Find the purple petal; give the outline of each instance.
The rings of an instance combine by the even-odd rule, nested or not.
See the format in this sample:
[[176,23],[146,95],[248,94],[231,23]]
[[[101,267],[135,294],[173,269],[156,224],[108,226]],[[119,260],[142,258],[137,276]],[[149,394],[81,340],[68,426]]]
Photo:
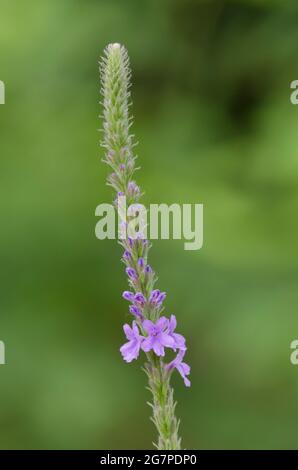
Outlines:
[[128,291],[124,291],[122,295],[122,296],[124,299],[129,301],[132,302],[134,301],[134,294],[132,292]]
[[137,316],[135,317],[142,319],[140,318],[144,318],[143,317],[140,310],[138,309],[139,308],[133,305],[130,305],[129,309],[131,314]]
[[139,329],[137,325],[136,321],[133,321],[132,325],[132,329],[134,334],[134,337],[139,340],[140,340],[141,337],[143,340],[143,338],[144,337],[140,336]]
[[132,258],[131,253],[127,250],[125,250],[123,256],[124,259],[130,260]]
[[191,370],[190,366],[187,363],[183,362],[180,365],[181,369],[182,368],[185,375],[189,375]]
[[152,337],[148,336],[150,337],[145,338],[141,345],[141,349],[142,348],[144,352],[147,352],[151,350],[153,346],[154,341]]
[[155,326],[153,322],[149,320],[144,320],[143,325],[143,327],[148,334],[151,334],[155,332]]
[[138,278],[136,273],[134,269],[129,267],[127,269],[126,267],[126,272],[129,278],[133,280],[137,280]]
[[163,331],[168,325],[168,320],[165,316],[161,316],[163,317],[160,317],[156,323],[156,329],[159,331]]
[[134,335],[133,330],[128,324],[125,324],[123,327],[123,329],[127,339],[129,340],[133,340],[134,339]]
[[[186,374],[184,368],[182,364],[186,364],[185,365],[187,364],[183,363],[181,364],[176,367],[180,374],[184,380],[185,385],[186,385],[188,388],[191,384],[189,380],[186,376],[189,372],[187,373]],[[190,371],[190,369],[188,370]]]
[[190,380],[186,377],[184,377],[184,383],[186,387],[190,387],[191,385],[191,384]]
[[134,301],[135,301],[143,305],[144,304],[146,303],[146,300],[144,296],[141,292],[137,292],[139,293],[136,293],[134,297]]
[[165,333],[160,333],[158,336],[158,340],[162,346],[169,347],[171,348],[175,347],[175,342],[173,338],[169,335]]
[[156,339],[153,343],[153,349],[156,355],[159,356],[164,356],[165,354],[164,348],[162,344],[157,340]]
[[158,297],[160,294],[160,290],[156,289],[152,291],[150,295],[149,301],[151,302],[155,302]]
[[139,193],[140,191],[139,187],[137,185],[134,181],[130,181],[132,182],[129,182],[128,186],[128,190],[132,193]]
[[169,329],[172,334],[176,328],[177,324],[176,316],[175,315],[171,315],[169,322]]
[[120,347],[120,351],[123,356],[129,355],[131,350],[134,345],[135,341],[134,340],[130,340],[132,341],[127,342]]
[[133,340],[126,343],[120,348],[120,351],[122,355],[124,360],[129,363],[130,362],[138,357],[140,348],[140,343],[135,340]]
[[160,294],[157,300],[157,305],[159,305],[160,306],[164,301],[166,297],[166,293],[164,292]]
[[186,352],[186,348],[185,350],[179,350],[179,351],[176,357],[168,364],[167,364],[166,368],[169,370],[170,370],[177,367],[181,364],[183,358]]
[[180,334],[174,333],[172,334],[172,338],[173,338],[175,343],[175,347],[178,349],[186,349],[186,341],[184,337]]
[[176,368],[182,377],[184,381],[185,386],[190,387],[191,383],[189,379],[185,376],[189,375],[190,371],[190,366],[182,361],[183,358],[185,354],[186,350],[180,350],[177,355],[175,359],[166,366],[167,371],[168,370],[173,370],[171,369]]

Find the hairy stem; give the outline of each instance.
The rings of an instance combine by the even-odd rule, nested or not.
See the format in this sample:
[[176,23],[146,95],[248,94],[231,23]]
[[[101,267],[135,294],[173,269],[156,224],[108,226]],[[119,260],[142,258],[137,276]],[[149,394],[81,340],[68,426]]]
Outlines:
[[154,358],[154,360],[144,366],[148,377],[149,389],[152,394],[153,403],[149,405],[152,407],[153,415],[151,419],[154,423],[158,432],[158,441],[155,445],[160,450],[181,450],[181,441],[178,434],[179,423],[175,415],[175,411],[176,403],[173,397],[173,390],[170,384],[170,379],[169,375],[165,373],[164,365],[161,360]]
[[[141,194],[139,188],[132,179],[135,169],[135,157],[133,153],[134,144],[130,129],[132,119],[129,114],[130,96],[129,88],[131,75],[127,50],[119,44],[111,44],[106,47],[100,66],[103,102],[103,140],[101,145],[105,148],[105,161],[114,171],[108,176],[108,184],[112,186],[118,195],[125,196],[128,204],[137,203]],[[173,390],[170,384],[171,370],[167,369],[162,359],[151,352],[147,354],[147,362],[144,367],[148,378],[148,387],[152,394],[152,401],[151,405],[153,412],[152,420],[158,430],[158,440],[155,445],[159,449],[178,450],[181,445],[178,433],[179,423],[175,416],[175,408],[176,404],[173,397]],[[127,265],[138,271],[138,260],[143,259],[147,264],[148,252],[151,244],[146,240],[138,240],[134,243],[129,244],[127,240],[123,240],[122,244],[126,251],[129,261]],[[139,270],[138,283],[130,283],[133,290],[142,294],[148,299],[156,280],[155,275],[151,269],[144,272]],[[162,308],[148,306],[144,311],[144,317],[155,321],[160,315]],[[142,331],[142,324],[139,319],[138,324]]]

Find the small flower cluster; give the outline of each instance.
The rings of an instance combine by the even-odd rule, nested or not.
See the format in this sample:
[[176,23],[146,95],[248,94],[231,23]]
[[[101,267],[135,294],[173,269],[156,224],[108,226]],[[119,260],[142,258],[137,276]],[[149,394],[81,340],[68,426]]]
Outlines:
[[180,373],[186,386],[190,386],[190,382],[187,376],[190,372],[190,368],[186,363],[182,362],[187,349],[185,339],[183,336],[175,332],[177,324],[176,318],[173,314],[169,319],[160,315],[163,309],[163,303],[166,297],[166,293],[152,288],[155,281],[155,276],[153,270],[146,262],[149,246],[148,241],[143,239],[129,239],[122,242],[125,249],[123,256],[129,283],[134,292],[128,291],[124,291],[122,295],[124,299],[130,302],[129,311],[135,318],[131,326],[124,324],[124,332],[128,341],[120,349],[123,359],[127,362],[137,359],[141,349],[146,353],[152,351],[156,356],[161,357],[165,356],[165,347],[179,352],[176,357],[172,362],[164,366],[166,371],[171,372],[175,367]]
[[190,373],[190,366],[182,361],[186,352],[185,341],[183,336],[174,332],[176,321],[176,317],[172,314],[170,320],[164,316],[160,317],[154,324],[151,320],[144,320],[142,323],[141,328],[147,335],[145,336],[141,335],[136,321],[134,320],[131,327],[127,324],[123,325],[124,332],[128,341],[120,349],[120,350],[124,360],[129,363],[133,360],[138,358],[140,350],[141,349],[145,352],[153,351],[158,356],[165,356],[165,347],[175,350],[180,349],[175,359],[165,366],[166,370],[170,371],[176,368],[179,372],[184,380],[185,385],[189,387],[191,383],[187,377]]

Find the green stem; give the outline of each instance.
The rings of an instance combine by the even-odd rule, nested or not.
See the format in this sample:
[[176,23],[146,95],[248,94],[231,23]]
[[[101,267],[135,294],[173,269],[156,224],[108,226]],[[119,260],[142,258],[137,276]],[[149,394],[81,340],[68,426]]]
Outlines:
[[[102,146],[106,149],[105,160],[115,172],[110,176],[109,183],[117,192],[123,192],[126,196],[128,205],[138,201],[138,197],[131,195],[128,190],[128,184],[132,179],[132,175],[135,170],[133,150],[133,137],[130,133],[131,119],[129,115],[130,94],[129,90],[131,73],[130,72],[128,55],[126,49],[118,44],[109,44],[105,50],[101,63],[101,77],[103,101],[103,137]],[[170,384],[171,373],[166,370],[163,361],[153,353],[147,353],[147,362],[145,368],[149,381],[149,388],[152,394],[152,401],[151,405],[153,412],[152,420],[155,424],[158,432],[158,441],[155,445],[160,450],[178,450],[182,447],[178,433],[179,423],[175,416],[175,408],[176,404],[173,397],[173,390]],[[148,298],[153,287],[154,281],[149,282],[142,279],[138,289],[142,291],[143,295]],[[148,307],[147,318],[156,321],[154,309]],[[133,258],[137,269],[137,260],[139,255],[136,251]],[[120,171],[120,166],[124,164],[124,169]],[[138,326],[142,329],[142,324]]]
[[151,355],[149,362],[145,367],[149,382],[149,388],[152,394],[152,399],[153,401],[151,405],[153,413],[152,420],[154,423],[158,432],[158,441],[155,445],[160,450],[181,450],[181,441],[178,434],[179,426],[179,422],[175,415],[175,411],[176,403],[173,396],[173,390],[170,384],[170,374],[165,369],[163,362],[153,355]]

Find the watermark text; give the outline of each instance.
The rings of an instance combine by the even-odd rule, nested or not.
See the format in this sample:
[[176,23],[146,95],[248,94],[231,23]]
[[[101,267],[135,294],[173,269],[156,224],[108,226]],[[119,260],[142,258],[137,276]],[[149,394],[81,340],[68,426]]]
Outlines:
[[115,205],[109,204],[101,204],[96,207],[95,215],[100,218],[96,225],[95,230],[96,237],[101,240],[118,238],[121,240],[129,238],[156,239],[184,239],[184,250],[198,250],[202,248],[203,244],[203,204],[184,204],[180,205],[176,203],[170,205],[164,204],[150,204],[149,209],[138,203],[127,206],[125,195],[118,197]]

